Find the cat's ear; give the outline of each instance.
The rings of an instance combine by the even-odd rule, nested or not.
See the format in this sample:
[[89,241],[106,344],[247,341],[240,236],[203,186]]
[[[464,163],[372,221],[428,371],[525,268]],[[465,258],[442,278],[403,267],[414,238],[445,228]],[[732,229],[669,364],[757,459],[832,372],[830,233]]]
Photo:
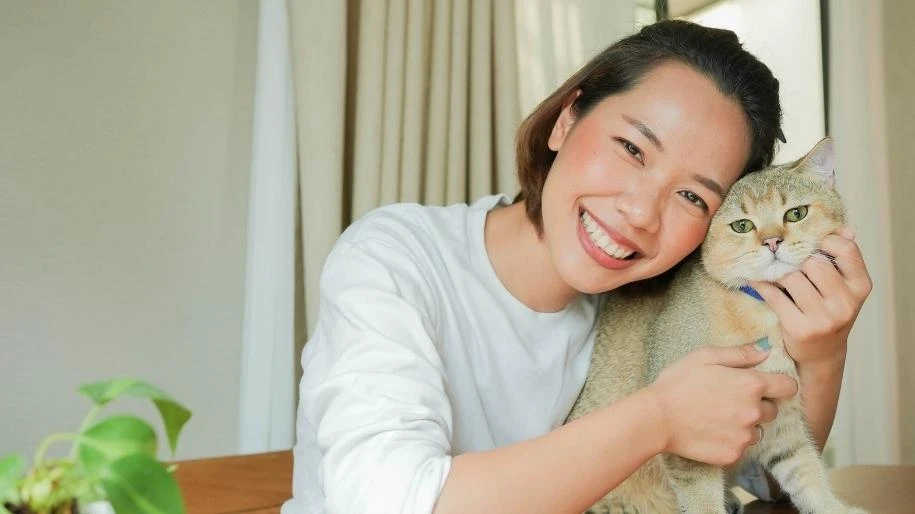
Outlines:
[[800,160],[797,169],[802,172],[805,172],[819,179],[825,184],[831,187],[835,187],[835,159],[834,144],[832,138],[826,137],[816,144],[812,150],[804,157]]

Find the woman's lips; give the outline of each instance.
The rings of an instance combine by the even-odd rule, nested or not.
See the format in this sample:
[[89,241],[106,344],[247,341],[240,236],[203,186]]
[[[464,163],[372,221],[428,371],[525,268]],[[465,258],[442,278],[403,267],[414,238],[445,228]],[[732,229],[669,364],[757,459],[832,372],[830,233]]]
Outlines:
[[[641,255],[638,251],[631,256],[625,259],[618,259],[609,255],[592,241],[579,216],[578,224],[578,239],[586,253],[597,263],[601,266],[608,269],[615,270],[623,269],[633,265]],[[628,248],[636,249],[634,245]],[[618,240],[613,238],[615,243]],[[601,225],[602,230],[605,227]],[[608,236],[613,237],[608,233]]]
[[588,212],[589,215],[606,234],[618,245],[634,251],[638,254],[644,254],[641,248],[632,241],[626,238],[617,231],[607,226],[601,219],[585,209],[581,209],[579,213],[579,219],[583,212]]

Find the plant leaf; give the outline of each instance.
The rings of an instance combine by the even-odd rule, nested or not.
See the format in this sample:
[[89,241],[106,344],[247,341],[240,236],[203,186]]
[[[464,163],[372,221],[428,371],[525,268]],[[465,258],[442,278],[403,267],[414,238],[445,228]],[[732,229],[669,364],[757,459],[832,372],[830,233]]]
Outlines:
[[132,454],[113,462],[102,472],[102,484],[113,509],[119,514],[186,514],[179,486],[174,478],[163,465],[147,455]]
[[118,397],[124,395],[149,399],[154,402],[162,417],[171,451],[175,452],[178,438],[183,427],[190,418],[191,412],[163,391],[145,382],[129,378],[116,378],[108,381],[86,384],[79,387],[79,392],[89,397],[98,406],[103,406]]
[[0,509],[3,509],[3,503],[7,501],[14,501],[18,500],[16,492],[16,485],[25,468],[25,460],[19,455],[13,454],[0,459]]
[[125,456],[133,454],[143,454],[155,458],[157,447],[157,438],[154,429],[142,419],[129,415],[116,415],[102,420],[83,431],[80,437],[80,443],[78,447],[78,458],[83,467],[93,475],[108,463],[115,461]]

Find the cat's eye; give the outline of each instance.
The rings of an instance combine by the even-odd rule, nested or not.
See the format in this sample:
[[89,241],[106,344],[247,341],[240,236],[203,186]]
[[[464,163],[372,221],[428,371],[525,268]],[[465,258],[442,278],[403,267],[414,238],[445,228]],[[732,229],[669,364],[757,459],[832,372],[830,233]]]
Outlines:
[[701,197],[695,193],[691,191],[681,191],[680,195],[687,199],[688,201],[705,210],[707,210],[707,205]]
[[755,225],[749,220],[745,219],[741,219],[730,224],[732,230],[738,233],[747,233],[754,229]]
[[800,206],[789,210],[785,212],[784,219],[787,222],[797,222],[805,218],[808,212],[808,206]]
[[640,162],[644,162],[644,157],[642,151],[635,145],[631,142],[625,139],[621,138],[617,138],[617,141],[620,142],[626,151]]

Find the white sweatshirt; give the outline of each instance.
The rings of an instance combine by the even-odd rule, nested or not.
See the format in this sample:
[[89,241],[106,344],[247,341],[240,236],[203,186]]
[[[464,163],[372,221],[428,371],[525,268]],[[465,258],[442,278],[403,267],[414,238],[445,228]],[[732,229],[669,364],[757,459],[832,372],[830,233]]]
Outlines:
[[402,203],[374,210],[346,230],[327,257],[321,276],[317,326],[302,355],[303,370],[294,454],[293,498],[284,505],[281,514],[430,514],[449,472],[452,456],[465,452],[488,450],[543,435],[563,423],[584,383],[593,346],[598,297],[585,294],[557,313],[536,313],[511,295],[501,283],[491,265],[484,244],[484,225],[487,211],[509,202],[505,196],[488,196],[469,206],[461,204],[441,208]]

